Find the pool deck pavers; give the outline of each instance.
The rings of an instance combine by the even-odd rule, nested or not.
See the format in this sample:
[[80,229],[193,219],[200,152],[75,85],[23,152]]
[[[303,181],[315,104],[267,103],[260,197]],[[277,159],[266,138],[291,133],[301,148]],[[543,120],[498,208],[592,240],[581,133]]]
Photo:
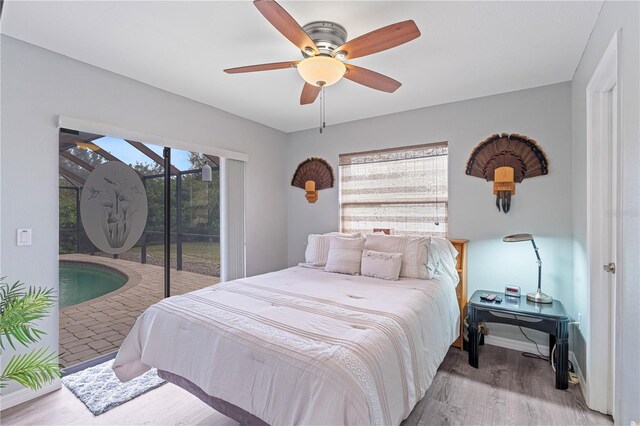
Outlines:
[[[117,350],[140,314],[152,304],[162,299],[164,284],[164,267],[133,262],[125,260],[78,254],[60,255],[60,260],[89,262],[111,267],[120,271],[129,277],[128,282],[121,288],[105,295],[82,303],[60,309],[60,349],[59,362],[65,368]],[[171,295],[181,294],[218,283],[220,279],[216,277],[171,269]]]

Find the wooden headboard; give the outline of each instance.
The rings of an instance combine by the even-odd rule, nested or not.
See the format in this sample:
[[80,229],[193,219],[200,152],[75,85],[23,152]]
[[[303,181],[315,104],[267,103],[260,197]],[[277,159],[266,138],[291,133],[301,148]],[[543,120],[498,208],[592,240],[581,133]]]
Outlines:
[[453,239],[449,239],[449,240],[458,252],[456,268],[458,274],[460,278],[459,284],[456,288],[456,293],[460,314],[460,337],[451,345],[462,350],[463,348],[463,333],[464,319],[466,315],[465,307],[467,302],[467,240]]

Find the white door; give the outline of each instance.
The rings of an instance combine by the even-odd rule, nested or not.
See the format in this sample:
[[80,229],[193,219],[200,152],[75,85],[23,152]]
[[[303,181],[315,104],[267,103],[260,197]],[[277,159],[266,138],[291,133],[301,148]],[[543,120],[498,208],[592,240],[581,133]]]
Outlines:
[[587,252],[589,268],[589,284],[590,290],[587,353],[587,404],[591,408],[607,414],[616,415],[615,385],[618,372],[616,361],[620,345],[616,324],[619,320],[616,305],[617,294],[619,287],[616,282],[616,258],[619,253],[618,245],[619,237],[619,177],[620,163],[618,133],[618,121],[617,33],[604,54],[587,88]]
[[607,412],[613,415],[615,410],[615,371],[616,337],[616,276],[617,221],[618,211],[617,204],[617,171],[618,167],[617,160],[617,128],[616,124],[617,112],[616,108],[617,94],[617,84],[608,91],[602,93],[603,113],[603,174],[602,172],[604,190],[603,194],[605,209],[605,216],[603,234],[603,243],[604,249],[601,260],[603,269],[602,285],[609,290],[609,310],[608,315],[610,332],[608,338],[609,357],[607,395]]

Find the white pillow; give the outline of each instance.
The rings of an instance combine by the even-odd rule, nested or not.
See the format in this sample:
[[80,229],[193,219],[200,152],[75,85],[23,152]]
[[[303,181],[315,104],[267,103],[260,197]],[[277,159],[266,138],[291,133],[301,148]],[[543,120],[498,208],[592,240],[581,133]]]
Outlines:
[[305,263],[310,266],[325,266],[327,258],[324,252],[328,253],[329,245],[328,237],[322,235],[316,234],[309,234],[307,245],[305,251]]
[[382,252],[391,253],[401,253],[403,252],[407,241],[405,236],[393,236],[382,233],[374,233],[366,235],[365,249]]
[[430,244],[430,237],[394,236],[375,234],[367,234],[366,238],[365,249],[390,253],[402,253],[402,264],[400,272],[400,276],[404,277],[424,279],[429,279],[430,277],[426,266],[428,254],[427,246]]
[[398,280],[402,262],[402,253],[388,253],[364,249],[362,253],[361,268],[361,275],[388,280]]
[[438,269],[440,266],[441,258],[441,254],[436,243],[435,243],[433,237],[430,242],[427,246],[427,257],[425,265],[427,272],[427,278],[430,279],[434,278],[438,273]]
[[336,235],[348,238],[353,238],[360,237],[360,233],[354,234],[333,232],[326,234],[309,234],[308,239],[307,246],[305,250],[305,266],[318,267],[324,267],[327,263],[329,248],[329,239],[331,235]]
[[327,236],[337,236],[345,238],[360,238],[363,236],[359,233],[352,233],[334,232],[329,232],[322,235]]
[[325,267],[325,271],[329,272],[333,272],[356,275],[360,273],[362,251],[364,247],[365,238],[345,238],[337,236],[330,236],[330,245],[327,263]]
[[429,246],[429,254],[427,264],[427,269],[430,273],[432,278],[437,275],[444,275],[449,276],[452,280],[455,287],[458,284],[460,279],[456,267],[456,259],[458,252],[448,239],[432,237]]

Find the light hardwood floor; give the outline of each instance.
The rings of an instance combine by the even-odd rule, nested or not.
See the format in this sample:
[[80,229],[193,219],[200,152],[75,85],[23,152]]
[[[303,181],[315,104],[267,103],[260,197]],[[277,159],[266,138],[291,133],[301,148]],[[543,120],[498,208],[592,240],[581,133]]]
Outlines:
[[[454,349],[450,350],[427,393],[404,422],[403,426],[428,425],[612,425],[611,418],[588,409],[577,385],[571,385],[567,391],[556,390],[554,386],[554,375],[550,366],[542,361],[523,357],[519,352],[487,345],[480,348],[480,369],[474,369],[467,364],[467,353]],[[96,418],[65,388],[30,402],[0,412],[0,422],[4,425],[199,425],[234,426],[238,424],[219,414],[185,391],[171,384],[167,384]]]

